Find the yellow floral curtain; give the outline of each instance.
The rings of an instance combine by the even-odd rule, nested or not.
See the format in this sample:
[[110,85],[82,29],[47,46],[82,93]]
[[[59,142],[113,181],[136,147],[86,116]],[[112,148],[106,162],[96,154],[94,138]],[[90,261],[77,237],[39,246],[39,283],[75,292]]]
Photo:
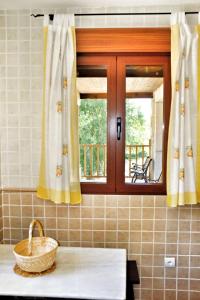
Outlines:
[[200,104],[200,48],[199,36],[200,32],[200,25],[190,27],[187,23],[185,13],[172,13],[171,20],[171,63],[172,97],[170,120],[169,128],[168,149],[167,172],[167,202],[168,206],[175,207],[180,205],[200,203],[200,138],[199,134],[200,126],[199,108]]
[[81,202],[81,195],[79,175],[79,148],[78,125],[78,112],[76,82],[76,47],[75,40],[74,15],[55,15],[52,25],[47,14],[44,18],[44,72],[43,93],[42,142],[40,172],[37,194],[39,198],[51,200],[56,203],[65,203],[76,204]]

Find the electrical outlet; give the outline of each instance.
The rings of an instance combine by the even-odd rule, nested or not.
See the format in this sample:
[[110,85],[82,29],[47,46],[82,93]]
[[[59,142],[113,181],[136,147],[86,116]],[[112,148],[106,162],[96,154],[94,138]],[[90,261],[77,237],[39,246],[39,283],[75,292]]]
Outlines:
[[165,257],[164,260],[165,267],[175,267],[175,257]]

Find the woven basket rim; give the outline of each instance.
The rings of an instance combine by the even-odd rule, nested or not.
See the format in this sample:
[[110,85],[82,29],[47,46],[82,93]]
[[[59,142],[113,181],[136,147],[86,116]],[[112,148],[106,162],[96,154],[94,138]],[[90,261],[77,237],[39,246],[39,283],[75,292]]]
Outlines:
[[43,253],[42,253],[38,255],[34,255],[28,256],[22,255],[17,252],[16,251],[17,246],[18,246],[23,243],[29,241],[29,239],[26,239],[22,240],[16,244],[13,250],[13,253],[19,257],[28,259],[29,260],[30,260],[34,258],[38,258],[45,255],[55,251],[58,247],[59,246],[57,241],[54,239],[50,237],[45,237],[45,236],[43,237],[34,237],[32,238],[33,242],[35,238],[35,240],[42,239],[47,239],[52,241],[56,244],[54,248],[53,247],[50,251]]

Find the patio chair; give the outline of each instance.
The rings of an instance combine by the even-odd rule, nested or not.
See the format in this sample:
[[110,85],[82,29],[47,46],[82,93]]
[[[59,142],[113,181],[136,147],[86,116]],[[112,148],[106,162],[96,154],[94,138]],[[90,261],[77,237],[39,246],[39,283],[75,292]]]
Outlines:
[[148,170],[152,161],[152,160],[149,155],[145,160],[144,164],[140,165],[135,163],[131,164],[133,165],[131,168],[131,174],[133,174],[132,179],[132,183],[135,183],[137,179],[142,180],[144,180],[146,184],[147,183],[149,179],[148,176]]
[[156,183],[160,183],[162,180],[161,181],[162,177],[162,170],[158,178],[157,179],[153,179],[149,180],[150,184],[151,182]]

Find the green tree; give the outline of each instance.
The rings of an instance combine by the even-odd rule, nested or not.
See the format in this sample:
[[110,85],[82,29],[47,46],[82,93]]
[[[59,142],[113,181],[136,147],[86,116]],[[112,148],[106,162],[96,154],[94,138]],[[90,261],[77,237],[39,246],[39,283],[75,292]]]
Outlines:
[[81,101],[80,110],[79,124],[80,136],[80,144],[106,144],[106,139],[107,133],[106,135],[107,127],[107,105],[105,100],[97,99],[99,100],[87,99],[86,99]]
[[146,122],[146,121],[142,112],[141,113],[141,109],[129,101],[127,101],[126,106],[126,144],[134,145],[139,144],[141,145],[145,143],[147,139]]
[[[106,100],[102,99],[85,99],[81,101],[79,118],[80,144],[94,144],[94,145],[98,144],[102,145],[107,143],[107,105]],[[98,149],[95,147],[92,148],[86,147],[86,173],[91,175],[90,165],[91,153],[90,151],[92,150],[92,174],[97,174],[97,170],[99,175],[103,175],[104,167],[104,150],[103,146]],[[84,150],[81,146],[80,153],[80,159],[82,175],[83,177],[84,163]],[[97,155],[99,160],[98,171],[96,166]]]
[[[81,101],[79,113],[79,118],[80,144],[94,144],[92,145],[101,144],[99,145],[107,144],[107,103],[105,99],[85,99]],[[140,108],[130,101],[126,101],[126,144],[133,145],[147,143],[148,139],[148,132],[145,118]],[[104,157],[103,148],[101,148],[99,154],[99,168],[98,172],[102,175],[104,168]],[[92,173],[96,175],[97,171],[96,160],[98,155],[95,147],[92,150],[92,157],[93,161],[92,166]],[[90,163],[89,163],[91,155],[89,147],[86,147],[87,174],[91,173],[90,167]],[[84,150],[85,149],[81,148],[80,153],[80,161],[81,165],[82,175],[83,177],[84,161]],[[132,154],[132,158],[134,158],[136,154]],[[137,154],[140,156],[143,154],[139,153]],[[126,158],[128,158],[128,154],[126,154]]]

